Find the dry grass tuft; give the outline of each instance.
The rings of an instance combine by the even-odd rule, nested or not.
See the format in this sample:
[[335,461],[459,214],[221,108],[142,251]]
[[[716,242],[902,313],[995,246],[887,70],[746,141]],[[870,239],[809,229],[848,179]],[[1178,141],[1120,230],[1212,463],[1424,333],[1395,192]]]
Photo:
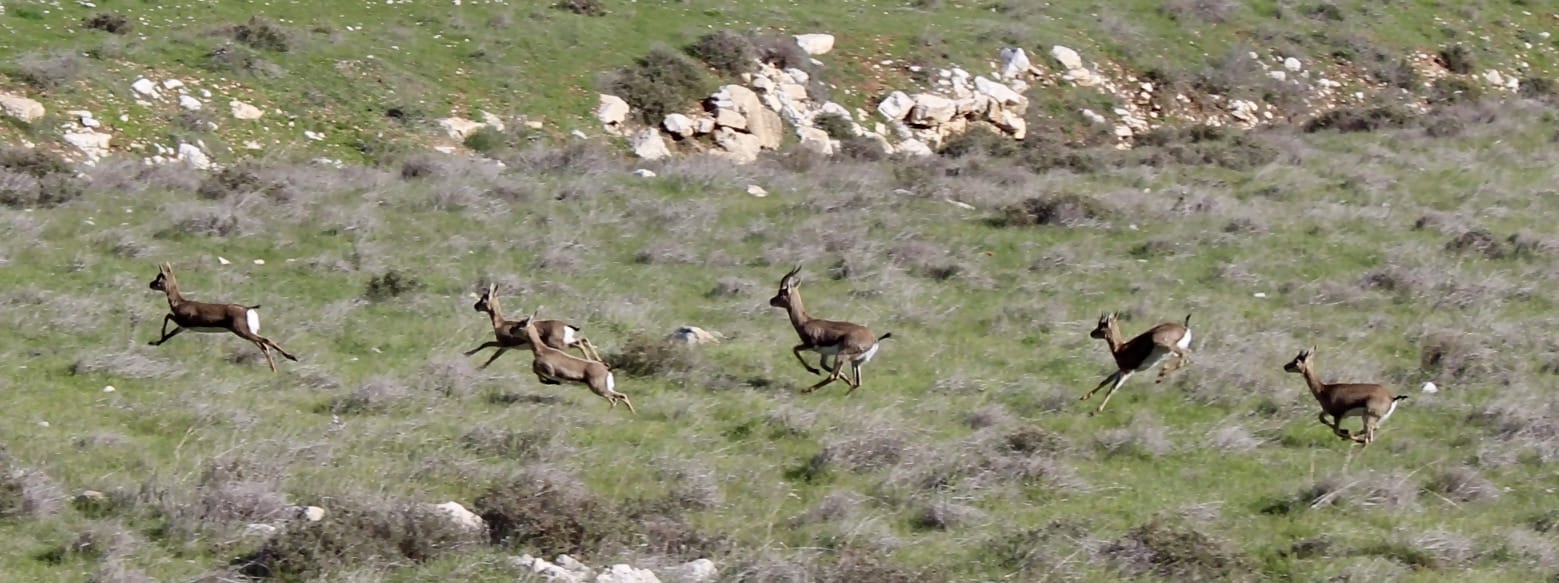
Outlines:
[[1466,465],[1444,469],[1425,484],[1425,489],[1457,503],[1482,502],[1497,500],[1502,494],[1499,487],[1476,470]]
[[1233,545],[1210,536],[1202,529],[1160,518],[1156,518],[1133,529],[1120,538],[1104,546],[1099,552],[1124,573],[1134,576],[1151,575],[1179,580],[1222,580],[1249,572],[1251,564]]
[[1335,476],[1322,478],[1298,492],[1293,498],[1274,504],[1265,510],[1269,513],[1284,513],[1327,506],[1342,506],[1358,508],[1379,508],[1387,510],[1409,509],[1417,506],[1419,488],[1409,474],[1368,472],[1359,477],[1347,477]]
[[111,376],[138,379],[160,379],[172,376],[178,372],[177,367],[169,362],[151,357],[140,352],[124,351],[120,352],[95,352],[76,361],[69,367],[69,374],[76,375],[105,374]]
[[555,467],[531,465],[522,469],[517,475],[488,487],[474,502],[473,510],[487,522],[491,542],[512,548],[530,550],[544,556],[566,553],[576,556],[595,556],[625,530],[625,518],[610,503],[595,496],[578,478]]

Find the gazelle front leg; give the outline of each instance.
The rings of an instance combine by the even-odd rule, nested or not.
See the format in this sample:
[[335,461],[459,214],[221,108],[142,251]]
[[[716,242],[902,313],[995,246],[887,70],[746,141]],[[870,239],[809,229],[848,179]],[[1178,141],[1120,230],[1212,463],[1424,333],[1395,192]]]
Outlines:
[[1332,429],[1335,435],[1346,439],[1351,438],[1351,434],[1348,430],[1341,427],[1339,422],[1335,422],[1328,419],[1328,414],[1323,410],[1318,415],[1318,421],[1324,425]]
[[1115,381],[1117,377],[1121,374],[1121,371],[1116,371],[1107,376],[1104,380],[1091,390],[1087,392],[1079,398],[1080,401],[1090,399],[1096,392]]
[[488,341],[475,348],[463,353],[466,356],[474,355],[484,349],[489,348],[500,348],[503,346],[495,341]]
[[174,322],[174,330],[170,333],[167,329],[168,324],[172,321],[172,314],[166,314],[163,322],[161,332],[161,336],[158,340],[150,342],[149,345],[158,346],[182,332],[185,329]]
[[1105,394],[1102,401],[1097,409],[1092,414],[1102,413],[1112,396],[1124,382],[1132,376],[1133,371],[1123,371],[1118,373],[1116,380],[1112,387]]
[[804,359],[801,353],[804,350],[809,350],[813,347],[807,344],[799,344],[793,347],[793,353],[797,359],[807,370],[813,374],[823,374],[820,370],[814,367]]
[[498,346],[497,349],[488,360],[478,367],[480,369],[485,369],[509,349],[506,347]]

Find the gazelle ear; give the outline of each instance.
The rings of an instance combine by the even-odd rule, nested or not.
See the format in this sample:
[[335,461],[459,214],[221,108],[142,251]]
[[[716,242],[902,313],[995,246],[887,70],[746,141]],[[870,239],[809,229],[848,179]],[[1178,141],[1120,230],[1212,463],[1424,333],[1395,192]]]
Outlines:
[[159,266],[160,272],[165,273],[172,273],[171,263],[165,262]]
[[487,290],[488,296],[491,297],[495,295],[496,285],[495,283],[490,283]]

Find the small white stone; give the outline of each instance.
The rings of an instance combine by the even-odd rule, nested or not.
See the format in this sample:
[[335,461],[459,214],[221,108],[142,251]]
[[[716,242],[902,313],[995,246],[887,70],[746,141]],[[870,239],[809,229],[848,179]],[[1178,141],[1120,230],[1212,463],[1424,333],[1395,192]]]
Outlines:
[[102,392],[107,393],[112,393],[116,391],[115,387],[111,385],[106,385],[102,390]]
[[656,173],[648,169],[641,168],[633,171],[633,174],[638,177],[645,178],[652,178],[656,176]]
[[755,197],[766,197],[768,194],[766,190],[760,186],[756,185],[749,185],[746,189],[747,193]]
[[1438,388],[1435,383],[1431,382],[1426,382],[1422,387],[1422,392],[1432,394],[1438,392]]
[[252,262],[256,265],[264,265],[265,261],[262,259],[256,259]]
[[1266,298],[1267,294],[1263,292],[1255,292],[1252,297],[1259,298]]
[[229,260],[224,257],[218,256],[218,260],[220,265],[228,265],[231,263]]

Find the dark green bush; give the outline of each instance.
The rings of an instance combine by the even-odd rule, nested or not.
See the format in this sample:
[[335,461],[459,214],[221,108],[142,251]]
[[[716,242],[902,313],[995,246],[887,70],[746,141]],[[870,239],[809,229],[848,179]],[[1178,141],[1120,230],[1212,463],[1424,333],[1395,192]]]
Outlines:
[[757,67],[757,52],[746,36],[730,30],[718,30],[704,35],[684,49],[688,54],[709,66],[721,75],[735,77],[751,72]]
[[663,45],[656,45],[633,66],[620,70],[606,81],[606,92],[619,96],[635,109],[643,122],[649,125],[656,125],[668,115],[688,109],[712,93],[712,85],[698,65],[686,56]]

